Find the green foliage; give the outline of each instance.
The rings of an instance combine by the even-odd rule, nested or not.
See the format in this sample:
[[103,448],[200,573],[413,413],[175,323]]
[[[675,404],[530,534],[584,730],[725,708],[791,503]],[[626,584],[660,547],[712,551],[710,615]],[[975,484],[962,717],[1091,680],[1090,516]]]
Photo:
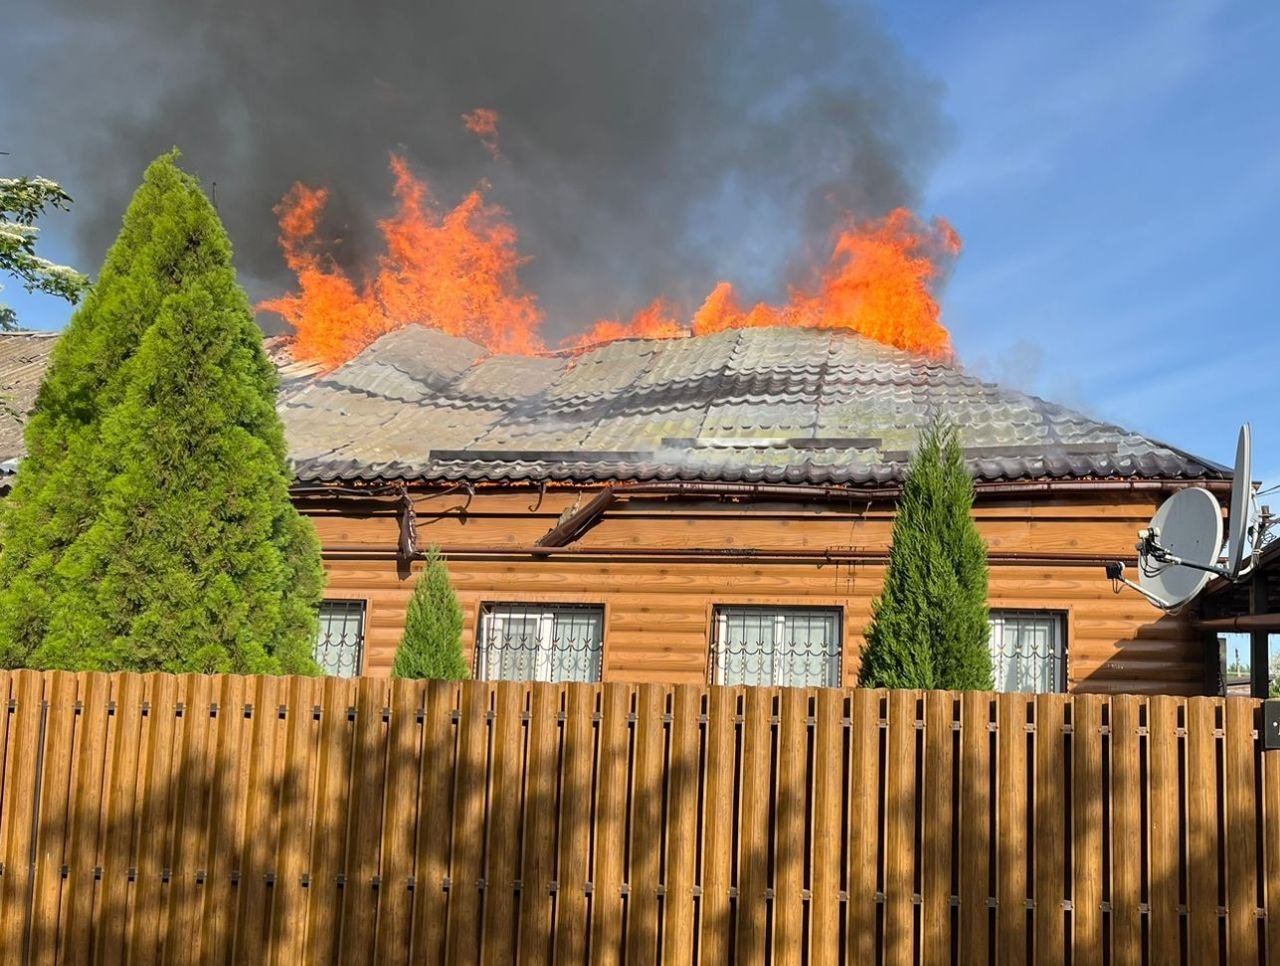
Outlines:
[[461,641],[463,614],[449,580],[448,571],[438,548],[433,547],[428,550],[426,566],[416,583],[407,612],[404,635],[396,653],[392,673],[394,677],[461,680],[470,676]]
[[0,663],[74,669],[316,673],[310,656],[323,577],[317,536],[290,503],[282,426],[275,408],[277,377],[267,357],[246,296],[237,284],[227,236],[195,179],[178,169],[174,153],[152,162],[96,285],[57,346],[27,432],[28,451],[5,513],[0,565]]
[[98,280],[57,343],[26,430],[26,454],[0,521],[0,666],[23,666],[47,632],[51,599],[59,593],[57,565],[70,544],[96,515],[109,470],[96,461],[102,415],[121,399],[124,364],[136,351],[144,330],[182,280],[199,271],[208,247],[203,244],[173,244],[184,237],[196,242],[196,226],[183,196],[192,189],[174,164],[151,164],[124,217],[122,230],[107,256]]
[[[73,303],[77,302],[88,284],[88,278],[71,268],[48,261],[34,253],[39,230],[34,223],[48,210],[69,210],[72,199],[57,183],[46,178],[0,178],[0,270],[16,275],[28,292],[40,291],[63,298]],[[12,309],[0,302],[0,330],[17,328],[16,316]]]
[[869,687],[977,690],[992,688],[992,666],[988,643],[987,574],[986,547],[971,518],[974,491],[955,428],[938,422],[923,434],[911,462],[896,517],[884,589],[875,605],[860,668],[859,685]]

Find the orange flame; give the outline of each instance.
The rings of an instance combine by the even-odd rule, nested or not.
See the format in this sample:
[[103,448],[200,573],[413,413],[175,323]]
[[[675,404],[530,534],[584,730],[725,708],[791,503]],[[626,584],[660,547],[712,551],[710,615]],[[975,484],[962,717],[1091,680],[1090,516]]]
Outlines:
[[628,321],[605,319],[599,320],[585,333],[565,340],[566,347],[577,348],[624,338],[645,338],[664,339],[688,337],[690,331],[676,319],[674,309],[666,300],[659,298],[638,312]]
[[419,324],[468,338],[496,352],[531,353],[544,349],[536,331],[543,320],[535,296],[522,290],[516,272],[524,260],[517,252],[517,234],[503,209],[486,201],[484,184],[471,192],[453,209],[443,213],[422,182],[414,178],[403,158],[391,156],[398,210],[395,215],[378,223],[388,250],[379,258],[377,275],[360,286],[319,250],[315,234],[329,193],[297,183],[277,208],[286,263],[297,276],[300,291],[261,303],[258,308],[279,313],[295,330],[294,354],[333,368],[349,360],[385,332],[409,324]]
[[[502,208],[487,201],[483,182],[451,210],[444,211],[398,155],[391,156],[398,212],[377,224],[387,244],[374,276],[359,285],[322,252],[316,236],[329,192],[296,183],[277,208],[285,261],[298,278],[298,291],[261,303],[258,308],[279,313],[295,328],[294,355],[332,368],[343,364],[387,331],[416,323],[470,339],[494,352],[528,354],[545,351],[538,332],[544,317],[534,295],[521,288],[517,269],[528,260],[518,253],[518,234]],[[731,283],[720,281],[685,323],[668,301],[658,298],[627,320],[603,319],[565,344],[572,349],[623,338],[679,338],[747,327],[781,326],[849,330],[928,357],[946,359],[953,349],[933,290],[962,248],[958,233],[942,218],[926,222],[901,207],[880,219],[850,224],[836,234],[830,258],[808,283],[793,288],[784,304],[759,303],[744,309]]]
[[938,359],[951,356],[949,332],[940,324],[940,310],[932,287],[961,250],[961,240],[951,225],[941,218],[926,224],[906,209],[898,208],[881,219],[851,226],[837,234],[831,257],[811,288],[794,288],[783,306],[760,303],[743,310],[730,282],[720,281],[693,315],[688,330],[675,323],[657,331],[652,322],[652,306],[637,314],[629,323],[600,323],[577,343],[591,342],[593,336],[612,338],[639,337],[656,338],[700,335],[738,328],[785,326],[826,329],[848,329],[897,347]]
[[498,159],[500,155],[498,143],[498,125],[499,117],[498,112],[490,108],[481,107],[461,116],[464,125],[467,130],[479,138],[494,159]]

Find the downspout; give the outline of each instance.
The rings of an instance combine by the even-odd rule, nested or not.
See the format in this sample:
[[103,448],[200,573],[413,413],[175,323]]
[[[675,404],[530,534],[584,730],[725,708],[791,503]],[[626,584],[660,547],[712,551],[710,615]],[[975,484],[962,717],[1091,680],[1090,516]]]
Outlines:
[[399,530],[397,550],[397,559],[403,562],[411,560],[418,554],[417,541],[416,514],[413,502],[409,495],[407,487],[403,485],[399,488]]
[[535,548],[549,548],[566,546],[595,524],[604,513],[617,502],[618,486],[605,489],[584,506],[569,515],[548,532],[536,541]]

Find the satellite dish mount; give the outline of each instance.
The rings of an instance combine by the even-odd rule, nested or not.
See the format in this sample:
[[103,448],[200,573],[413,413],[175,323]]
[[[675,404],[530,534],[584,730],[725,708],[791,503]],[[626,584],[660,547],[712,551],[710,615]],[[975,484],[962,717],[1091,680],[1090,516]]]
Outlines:
[[1244,424],[1239,433],[1225,546],[1222,512],[1217,498],[1205,488],[1189,488],[1178,491],[1161,505],[1147,527],[1138,533],[1139,581],[1126,579],[1124,562],[1117,561],[1106,565],[1106,573],[1119,590],[1121,585],[1132,588],[1160,608],[1175,614],[1198,594],[1214,575],[1238,582],[1252,570],[1253,559],[1270,518],[1264,512],[1256,526],[1249,524],[1255,510],[1251,475],[1251,426]]

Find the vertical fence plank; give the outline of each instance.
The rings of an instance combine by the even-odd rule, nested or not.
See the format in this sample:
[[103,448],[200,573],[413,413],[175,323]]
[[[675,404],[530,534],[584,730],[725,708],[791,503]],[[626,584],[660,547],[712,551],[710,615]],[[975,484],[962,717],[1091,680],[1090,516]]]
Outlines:
[[551,892],[556,824],[555,800],[559,763],[559,730],[557,718],[560,708],[560,688],[547,684],[533,684],[531,688],[531,710],[526,780],[522,874],[521,878],[519,954],[521,961],[542,962],[550,960],[553,899]]
[[1027,779],[1027,726],[1028,696],[1018,693],[1007,693],[998,696],[997,831],[998,855],[997,872],[997,953],[1002,963],[1018,963],[1027,961],[1028,839],[1028,803],[1030,795]]
[[162,957],[162,931],[166,929],[167,899],[171,884],[173,799],[175,771],[174,736],[178,721],[175,714],[178,679],[166,674],[147,674],[144,679],[146,712],[141,724],[140,784],[137,809],[140,819],[136,833],[139,841],[139,858],[135,907],[132,912],[131,958],[140,963],[154,962]]
[[879,785],[881,772],[879,707],[885,691],[859,689],[853,692],[849,731],[852,748],[850,776],[848,833],[849,874],[846,929],[849,960],[871,963],[877,955],[876,938],[878,911],[876,896],[878,885],[877,871],[880,835],[879,804]]
[[624,863],[627,830],[626,825],[627,780],[631,750],[629,717],[632,703],[632,688],[628,685],[612,685],[604,689],[600,738],[600,769],[597,814],[595,887],[593,897],[592,961],[607,963],[621,962],[623,953]]
[[1066,762],[1064,752],[1064,700],[1057,695],[1043,694],[1036,697],[1034,841],[1035,863],[1034,899],[1035,943],[1035,960],[1045,962],[1064,959],[1064,902],[1066,898],[1065,867],[1068,830],[1066,826]]
[[[10,712],[8,704],[11,696],[11,688],[16,672],[0,669],[0,816],[4,816],[3,810],[7,801],[6,794],[8,787],[6,780],[7,770],[5,766],[10,726],[14,715]],[[2,847],[3,839],[0,839],[0,847]],[[4,818],[0,817],[1,824]]]
[[[60,910],[64,881],[61,868],[69,861],[68,814],[72,803],[72,756],[77,722],[76,707],[78,683],[75,675],[62,671],[54,671],[45,676],[46,725],[40,782],[40,814],[37,828],[35,877],[33,893],[32,925],[29,956],[33,962],[51,961],[55,958],[59,939]],[[5,759],[0,751],[0,763]]]
[[161,853],[160,888],[156,917],[160,925],[154,939],[154,955],[158,961],[165,963],[180,913],[175,902],[180,885],[177,872],[184,817],[186,734],[191,717],[185,713],[186,679],[176,675],[156,675],[167,679],[167,687],[158,687],[155,706],[156,726],[167,733],[161,745],[166,748],[167,762],[155,771],[157,779],[167,783],[164,805],[164,846]]
[[309,908],[305,960],[332,962],[337,958],[341,916],[346,889],[339,885],[339,876],[345,873],[345,840],[350,790],[349,783],[354,730],[347,711],[353,706],[353,683],[347,679],[328,677],[323,681],[319,703],[320,729],[315,816],[307,884],[307,901]]
[[1188,924],[1190,963],[1206,963],[1218,960],[1219,856],[1217,801],[1217,715],[1222,704],[1217,698],[1191,698],[1187,705]]
[[743,962],[763,962],[766,958],[770,909],[765,893],[769,886],[770,831],[769,818],[772,787],[772,719],[776,689],[751,688],[747,690],[743,725],[744,741],[742,774],[740,831],[738,847],[739,879],[738,883],[737,958]]
[[[311,872],[310,855],[316,817],[316,772],[322,724],[313,711],[320,704],[324,681],[296,676],[290,679],[282,699],[286,709],[285,769],[281,779],[279,830],[279,875],[275,887],[270,929],[272,962],[292,965],[305,957],[305,941],[312,889],[302,885],[302,876]],[[415,788],[411,794],[415,802],[417,797]]]
[[[211,717],[210,710],[216,699],[220,679],[205,675],[187,674],[178,679],[178,692],[182,718],[181,743],[177,748],[178,762],[175,795],[176,800],[175,835],[169,926],[165,936],[161,956],[168,963],[186,955],[196,960],[206,955],[201,926],[208,896],[207,871],[209,867],[211,797],[213,785],[218,720]],[[91,708],[86,701],[85,714]]]
[[128,932],[128,910],[134,886],[136,863],[136,845],[134,814],[138,789],[138,755],[142,722],[143,678],[135,673],[116,676],[114,722],[110,753],[111,760],[104,819],[102,873],[99,906],[95,913],[95,954],[99,962],[115,962],[125,958]]
[[597,687],[593,684],[567,689],[564,729],[564,762],[560,793],[559,852],[556,874],[558,888],[555,910],[555,952],[557,963],[583,963],[586,956],[590,843],[591,793],[595,743],[593,715],[596,707]]
[[1245,698],[1232,698],[1225,701],[1225,814],[1223,818],[1227,837],[1226,876],[1228,934],[1226,956],[1230,962],[1254,962],[1258,960],[1258,858],[1260,851],[1255,805],[1257,750],[1254,719],[1261,702]]
[[728,961],[732,953],[736,924],[734,913],[736,906],[730,895],[733,879],[733,866],[736,788],[735,780],[738,749],[738,728],[735,719],[741,689],[713,685],[709,690],[706,731],[707,763],[703,893],[701,907],[701,944],[702,962],[709,964]]
[[957,697],[953,692],[931,691],[925,694],[924,764],[921,794],[923,813],[921,824],[921,877],[922,909],[921,960],[926,963],[951,963],[951,898],[955,871],[953,841],[955,800],[954,795],[955,737],[957,733],[953,727]]
[[0,878],[0,949],[26,951],[30,924],[34,848],[33,821],[37,815],[37,788],[43,725],[43,677],[36,671],[17,671],[12,676],[9,700],[11,704],[6,713],[10,718],[8,744],[3,781],[7,789],[0,814],[0,863],[4,867]]
[[452,826],[453,786],[456,762],[456,726],[453,718],[459,686],[450,681],[431,681],[427,686],[425,701],[418,835],[416,845],[416,871],[411,959],[416,962],[437,963],[443,960],[445,933],[444,927],[448,896],[444,884],[449,872],[449,831]]
[[1183,787],[1180,782],[1178,719],[1182,706],[1181,700],[1167,695],[1151,698],[1148,723],[1149,752],[1150,874],[1150,939],[1151,963],[1177,962],[1181,957],[1180,915],[1179,908],[1182,898],[1180,881],[1182,852],[1184,840],[1180,804]]
[[631,838],[628,851],[629,887],[627,926],[627,963],[653,964],[657,959],[660,922],[659,890],[660,882],[660,860],[663,835],[662,821],[665,727],[663,719],[668,691],[665,685],[643,684],[637,690],[636,752],[631,795]]
[[[362,677],[357,681],[355,702],[354,743],[349,781],[351,806],[347,824],[346,886],[344,890],[344,910],[341,939],[342,959],[349,963],[366,963],[373,944],[375,923],[382,892],[380,844],[382,837],[381,821],[386,783],[386,744],[389,722],[388,679]],[[467,839],[474,841],[480,837],[473,832]]]
[[703,689],[696,685],[677,685],[674,690],[669,762],[669,824],[664,891],[664,922],[663,963],[689,962],[693,959],[697,830],[701,819],[698,813],[700,781],[700,724]]
[[989,730],[991,695],[968,691],[962,696],[960,820],[959,892],[959,946],[962,963],[987,963],[990,933],[988,900],[991,896],[991,876],[989,850],[992,834],[990,817],[992,761]]
[[424,684],[417,680],[395,679],[390,682],[390,717],[387,742],[386,783],[382,819],[380,909],[376,926],[376,958],[379,963],[408,963],[410,938],[411,898],[408,883],[413,871],[413,845],[418,816],[418,794],[422,726],[417,720],[417,713],[423,706]]
[[463,688],[458,726],[458,759],[453,808],[453,855],[448,907],[448,960],[457,962],[474,956],[479,949],[482,902],[482,847],[485,818],[485,795],[490,731],[489,712],[489,689],[487,684],[477,682]]
[[63,886],[61,898],[58,958],[63,962],[82,963],[89,960],[93,909],[96,881],[93,873],[99,842],[103,771],[105,764],[107,729],[107,711],[111,682],[107,675],[99,673],[79,673],[77,677],[77,723],[71,755],[71,793],[68,816],[67,878]]
[[[18,673],[0,670],[0,877],[4,876],[4,870],[8,857],[7,833],[12,797],[16,792],[8,756],[10,737],[17,715],[12,692]],[[0,904],[0,948],[12,948],[13,937],[10,933],[12,926],[4,907]],[[4,896],[4,884],[0,881],[0,897]]]
[[1141,707],[1139,699],[1131,695],[1117,695],[1111,699],[1111,847],[1112,851],[1111,938],[1115,960],[1119,962],[1139,962],[1142,954],[1142,923],[1141,918],[1143,835],[1141,823],[1141,778],[1139,770],[1140,719]]
[[520,876],[520,808],[524,762],[524,729],[521,716],[524,708],[525,686],[514,682],[499,682],[494,685],[494,723],[491,814],[489,823],[488,862],[485,875],[489,885],[486,895],[484,929],[486,962],[507,964],[515,958],[516,924],[515,884]]
[[916,708],[921,696],[916,691],[896,690],[889,693],[887,724],[887,755],[885,763],[885,787],[884,955],[886,963],[909,963],[913,961],[915,945],[914,924],[914,869],[917,790],[916,783],[917,717]]
[[242,677],[236,699],[227,710],[228,717],[235,722],[237,757],[231,771],[235,781],[228,784],[230,806],[223,817],[228,827],[223,840],[230,845],[231,855],[229,890],[216,892],[225,902],[223,934],[225,943],[218,946],[220,953],[234,959],[242,953],[242,932],[245,926],[241,901],[246,891],[252,889],[250,881],[253,874],[250,865],[252,844],[257,832],[250,824],[250,808],[252,800],[252,784],[255,779],[254,756],[254,734],[258,708],[257,677]]
[[279,826],[279,787],[281,762],[276,747],[277,733],[283,729],[279,719],[280,696],[278,688],[283,679],[264,676],[250,679],[246,699],[251,708],[243,726],[247,760],[243,765],[248,773],[244,862],[237,894],[238,906],[236,922],[235,956],[249,962],[264,962],[267,955],[266,943],[275,892],[276,854]]
[[820,964],[835,963],[838,956],[842,906],[839,895],[844,885],[842,875],[845,840],[843,821],[846,729],[842,720],[845,695],[836,689],[822,689],[818,692],[815,728],[813,830],[813,859],[811,912],[813,961]]
[[208,864],[203,873],[204,908],[203,931],[204,952],[208,957],[229,958],[233,935],[235,906],[233,876],[238,879],[242,870],[243,822],[241,779],[245,751],[242,746],[245,719],[244,712],[246,679],[237,675],[219,678],[212,696],[213,702],[208,712],[212,729],[216,731],[206,835],[209,841]]
[[775,915],[774,962],[781,964],[798,964],[808,961],[805,939],[803,894],[808,857],[805,852],[808,799],[808,753],[809,727],[807,721],[810,696],[807,690],[789,687],[781,690],[781,711],[778,732],[777,768],[778,776],[775,809]]
[[1262,776],[1262,788],[1258,791],[1262,797],[1264,829],[1264,907],[1267,911],[1266,931],[1266,953],[1270,962],[1280,961],[1280,910],[1280,872],[1280,752],[1272,750],[1263,755]]
[[1102,960],[1102,812],[1102,713],[1104,697],[1091,695],[1075,695],[1073,706],[1072,731],[1072,871],[1073,878],[1072,935],[1073,962],[1099,964]]

